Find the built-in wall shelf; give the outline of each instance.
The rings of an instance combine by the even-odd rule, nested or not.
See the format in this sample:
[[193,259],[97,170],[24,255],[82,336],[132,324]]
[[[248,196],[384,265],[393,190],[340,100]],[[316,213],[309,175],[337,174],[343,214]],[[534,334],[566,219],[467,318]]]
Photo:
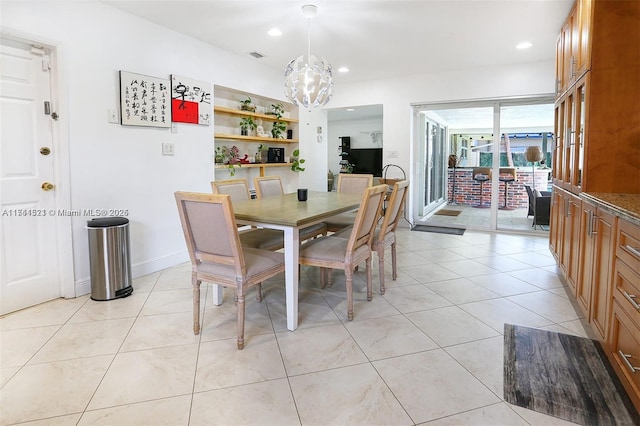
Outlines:
[[267,120],[272,121],[280,121],[290,123],[297,123],[300,121],[298,119],[285,117],[278,118],[274,115],[257,113],[253,112],[240,110],[226,107],[218,106],[214,106],[214,113],[245,117],[246,116],[254,118]]
[[247,142],[263,142],[275,144],[286,143],[297,143],[300,141],[297,139],[279,139],[274,138],[253,136],[249,136],[230,134],[222,134],[216,133],[214,136],[216,140],[235,140]]

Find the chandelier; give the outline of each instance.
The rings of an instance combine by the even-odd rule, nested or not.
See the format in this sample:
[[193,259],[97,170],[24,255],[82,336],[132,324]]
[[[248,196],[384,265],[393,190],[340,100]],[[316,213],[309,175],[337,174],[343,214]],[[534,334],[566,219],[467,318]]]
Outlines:
[[285,94],[288,99],[296,105],[307,107],[316,107],[324,105],[330,100],[333,95],[333,86],[332,67],[325,58],[317,58],[311,54],[310,42],[311,20],[316,14],[317,10],[317,6],[309,4],[302,7],[303,14],[308,20],[308,30],[307,57],[300,56],[288,63],[285,72]]

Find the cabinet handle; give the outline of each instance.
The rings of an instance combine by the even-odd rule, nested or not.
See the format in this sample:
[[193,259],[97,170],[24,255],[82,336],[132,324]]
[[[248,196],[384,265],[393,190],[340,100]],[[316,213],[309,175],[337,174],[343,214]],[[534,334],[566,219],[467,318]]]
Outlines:
[[596,232],[597,224],[597,216],[592,214],[591,234],[592,236],[597,235],[597,230]]
[[624,296],[632,305],[636,310],[640,311],[640,305],[634,300],[638,297],[636,295],[632,295],[627,292],[628,291],[622,290],[621,290]]
[[570,64],[570,66],[571,78],[575,78],[576,74],[577,74],[576,67],[577,63],[577,59],[574,57],[572,57]]
[[628,245],[626,245],[625,248],[626,249],[634,255],[635,257],[640,258],[640,248],[636,248],[632,246]]
[[631,357],[631,355],[624,354],[621,349],[620,351],[619,349],[618,353],[631,372],[633,374],[634,374],[638,371],[640,371],[640,367],[634,367],[629,360]]

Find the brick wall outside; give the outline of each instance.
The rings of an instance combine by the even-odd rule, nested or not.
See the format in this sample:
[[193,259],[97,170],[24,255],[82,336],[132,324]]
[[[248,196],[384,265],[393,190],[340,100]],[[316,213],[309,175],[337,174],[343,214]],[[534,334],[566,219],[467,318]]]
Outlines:
[[[473,169],[469,168],[459,168],[455,169],[455,196],[452,201],[453,183],[453,175],[454,169],[450,168],[448,171],[448,200],[463,205],[478,205],[480,202],[480,182],[473,180]],[[531,185],[532,181],[532,177],[531,169],[522,168],[516,171],[517,178],[516,181],[508,183],[507,202],[508,207],[521,208],[528,207],[528,196],[524,185]],[[548,169],[544,170],[536,170],[535,177],[535,188],[541,191],[546,191],[548,187]],[[491,197],[491,181],[486,181],[483,185],[482,200],[484,205],[489,205]],[[498,207],[504,206],[504,183],[500,181]]]

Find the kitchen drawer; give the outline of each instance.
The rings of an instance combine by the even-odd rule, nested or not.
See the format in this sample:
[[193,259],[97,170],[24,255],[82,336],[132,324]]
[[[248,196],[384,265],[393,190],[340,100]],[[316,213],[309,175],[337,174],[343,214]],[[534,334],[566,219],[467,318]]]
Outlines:
[[613,298],[617,300],[621,307],[635,323],[640,325],[640,276],[637,269],[633,270],[618,258],[615,262],[614,285]]
[[640,271],[640,226],[635,225],[625,220],[620,220],[618,230],[618,245],[616,251],[616,256],[628,265],[633,271]]
[[616,300],[613,305],[613,312],[611,334],[612,340],[610,356],[613,363],[624,386],[637,409],[640,411],[640,327],[632,322],[619,305]]

